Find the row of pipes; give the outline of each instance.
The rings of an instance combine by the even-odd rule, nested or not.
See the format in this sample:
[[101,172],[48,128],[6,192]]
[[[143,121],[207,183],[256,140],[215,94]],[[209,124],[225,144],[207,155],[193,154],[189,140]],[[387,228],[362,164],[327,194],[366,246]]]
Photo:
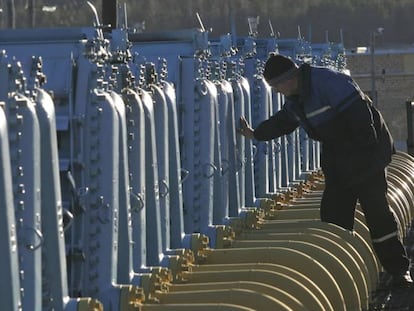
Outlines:
[[[218,39],[210,39],[207,32],[195,29],[151,34],[136,34],[123,27],[104,32],[97,27],[0,31],[0,102],[0,192],[0,235],[0,247],[4,254],[0,259],[0,297],[4,310],[309,310],[367,310],[382,268],[374,254],[363,214],[357,209],[355,230],[351,232],[319,220],[319,205],[324,178],[319,169],[319,144],[311,140],[300,130],[270,143],[246,141],[236,133],[237,121],[242,114],[254,125],[280,109],[284,99],[280,94],[273,94],[261,75],[268,53],[283,53],[299,61],[346,70],[342,44],[313,45],[301,39],[287,39],[223,36]],[[414,184],[414,158],[400,151],[394,158],[388,172],[390,204],[399,221],[401,239],[406,236],[412,220]]]

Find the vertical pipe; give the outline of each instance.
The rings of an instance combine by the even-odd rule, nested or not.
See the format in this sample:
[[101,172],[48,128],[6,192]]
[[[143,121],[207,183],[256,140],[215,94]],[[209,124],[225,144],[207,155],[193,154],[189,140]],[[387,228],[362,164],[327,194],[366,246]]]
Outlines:
[[[245,204],[242,206],[254,206],[256,198],[255,189],[254,175],[253,152],[253,141],[249,139],[244,140],[245,144],[245,149],[242,157],[245,162]],[[242,87],[244,99],[244,114],[249,123],[251,124],[252,115],[251,110],[251,96],[249,80],[245,76],[242,79]]]
[[[245,178],[246,180],[245,150],[246,146],[244,137],[240,135],[235,136],[236,142],[235,150],[236,154],[236,163],[235,161],[237,177],[238,177],[240,207],[246,207],[245,203],[246,183]],[[233,90],[234,110],[234,121],[239,120],[241,116],[245,116],[245,111],[244,107],[245,103],[245,98],[243,93],[242,80],[241,78],[231,80]],[[238,123],[234,125],[238,128]]]
[[176,98],[176,92],[172,83],[168,82],[163,82],[163,90],[165,94],[166,101],[168,108],[168,136],[170,152],[169,153],[170,200],[171,236],[171,249],[182,247],[182,239],[184,235],[183,197],[182,184],[183,180],[181,176],[182,171],[180,162],[181,158],[179,144],[178,106]]
[[[23,308],[28,309],[37,310],[41,308],[42,301],[41,282],[41,248],[44,240],[41,231],[41,224],[40,177],[40,132],[39,125],[35,110],[35,104],[28,98],[21,96],[17,96],[8,102],[8,109],[7,118],[9,122],[9,133],[20,133],[19,139],[14,139],[13,136],[9,137],[10,147],[10,152],[25,155],[11,158],[11,166],[17,168],[12,177],[13,179],[15,207],[15,212],[18,238],[22,238],[25,243],[18,243],[19,265],[21,273],[21,281]],[[20,118],[24,122],[17,122]]]
[[44,309],[65,310],[65,300],[69,294],[67,283],[67,278],[65,250],[65,241],[62,220],[62,209],[61,186],[59,178],[59,169],[58,146],[55,111],[53,99],[47,92],[42,89],[37,89],[36,107],[35,106],[40,128],[41,176],[41,185],[49,185],[41,187],[41,207],[42,231],[44,234],[44,244],[42,247],[42,262],[43,266],[42,273],[42,305]]
[[145,167],[145,120],[143,104],[137,92],[131,89],[126,89],[124,96],[127,103],[127,122],[129,139],[128,142],[128,161],[130,180],[131,207],[132,211],[132,223],[133,257],[133,271],[139,271],[147,265],[146,260],[146,211],[145,188],[146,176]]
[[[216,81],[215,83],[217,90],[217,119],[219,130],[218,142],[219,146],[219,151],[221,155],[221,163],[215,163],[216,166],[220,164],[221,172],[219,177],[220,181],[220,186],[223,189],[221,197],[221,202],[214,206],[214,216],[220,214],[220,216],[214,218],[214,224],[220,224],[227,215],[228,217],[229,207],[229,191],[228,191],[230,184],[230,165],[232,165],[231,160],[229,157],[229,148],[230,140],[229,142],[227,123],[228,122],[229,104],[226,87],[228,85],[222,81]],[[219,209],[221,211],[217,213]]]
[[146,211],[146,223],[147,235],[146,239],[147,251],[147,264],[154,266],[159,265],[162,255],[161,223],[160,206],[159,181],[157,156],[156,133],[154,114],[154,106],[153,99],[148,91],[141,90],[141,98],[145,114],[145,141],[146,185],[145,189]]
[[[268,155],[269,153],[268,162],[268,187],[269,193],[275,193],[277,190],[277,185],[278,187],[276,176],[276,170],[277,172],[276,165],[277,157],[276,152],[277,154],[277,147],[276,142],[277,141],[273,140],[269,142],[268,147]],[[269,108],[269,116],[272,116],[277,110],[274,109],[273,99],[273,92],[270,91],[268,94]]]
[[119,207],[118,211],[119,219],[118,242],[118,253],[117,282],[124,285],[130,281],[130,275],[133,270],[132,263],[133,261],[131,244],[132,236],[131,212],[130,191],[128,157],[128,151],[126,113],[125,103],[119,94],[113,91],[110,94],[110,95],[114,103],[119,123],[119,144],[118,148],[119,152],[119,162],[118,193]]
[[159,85],[151,84],[150,87],[152,96],[154,103],[154,109],[155,135],[156,153],[158,168],[159,201],[160,209],[160,223],[162,247],[163,251],[170,249],[170,206],[169,161],[168,111],[167,103],[164,92]]
[[3,238],[0,241],[0,246],[2,250],[2,254],[0,257],[0,298],[2,302],[2,308],[13,310],[18,310],[22,308],[20,293],[19,271],[17,241],[15,217],[13,207],[13,196],[12,173],[11,168],[7,119],[4,110],[4,102],[0,102],[0,190],[2,194],[0,197],[0,233]]
[[[275,154],[271,156],[275,157],[275,169],[274,173],[276,181],[276,190],[280,190],[280,188],[282,184],[282,172],[281,174],[282,168],[281,169],[282,163],[282,141],[280,137],[274,141]],[[273,113],[271,114],[274,114],[281,109],[281,97],[282,95],[280,93],[272,92],[272,99]]]

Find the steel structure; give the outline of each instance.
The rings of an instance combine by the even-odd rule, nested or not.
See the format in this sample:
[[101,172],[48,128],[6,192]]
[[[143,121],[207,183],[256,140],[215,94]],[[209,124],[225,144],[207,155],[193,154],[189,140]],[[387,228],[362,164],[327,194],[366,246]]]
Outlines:
[[[8,30],[0,31],[0,161],[0,212],[3,254],[0,259],[0,296],[4,310],[221,310],[367,310],[382,269],[373,251],[363,215],[358,209],[354,233],[319,220],[318,208],[324,178],[319,169],[319,145],[299,130],[286,137],[267,143],[247,141],[236,133],[239,117],[244,116],[255,125],[281,108],[284,98],[279,94],[273,94],[262,76],[263,66],[270,53],[283,53],[300,62],[309,62],[345,70],[342,44],[312,44],[302,39],[289,39],[224,36],[213,40],[205,30],[195,29],[138,34],[121,25],[103,28],[96,15],[95,27],[55,29]],[[394,158],[389,170],[389,200],[399,222],[401,239],[408,235],[414,211],[414,158],[400,151]]]

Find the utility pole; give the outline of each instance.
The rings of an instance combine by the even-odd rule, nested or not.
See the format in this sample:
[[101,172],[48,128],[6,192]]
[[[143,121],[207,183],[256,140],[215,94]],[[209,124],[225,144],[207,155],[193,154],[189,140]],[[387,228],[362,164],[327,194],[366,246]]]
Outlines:
[[7,0],[7,7],[8,21],[7,25],[9,29],[10,28],[14,29],[15,27],[15,4],[14,0]]
[[35,26],[35,0],[28,0],[28,20],[29,24],[28,24],[30,28],[34,28]]
[[371,32],[370,39],[371,64],[371,95],[374,107],[378,107],[378,100],[376,86],[376,82],[375,61],[375,55],[376,41],[376,37],[377,37],[381,36],[384,30],[384,28],[380,27],[375,30],[375,31]]

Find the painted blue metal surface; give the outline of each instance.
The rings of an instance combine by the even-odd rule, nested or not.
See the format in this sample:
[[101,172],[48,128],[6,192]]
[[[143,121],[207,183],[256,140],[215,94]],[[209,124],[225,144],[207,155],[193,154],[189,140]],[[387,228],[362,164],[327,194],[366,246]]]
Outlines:
[[[269,145],[272,142],[258,142],[255,144],[254,155],[254,173],[256,190],[255,188],[257,197],[265,198],[269,190]],[[265,81],[259,76],[253,76],[252,87],[252,126],[255,127],[262,121],[270,117],[270,106],[271,90]]]
[[[183,165],[189,172],[188,178],[183,185],[184,197],[184,221],[186,233],[198,232],[202,232],[213,224],[213,196],[214,178],[215,174],[220,174],[220,167],[215,166],[214,148],[216,136],[215,122],[215,112],[217,91],[213,83],[204,79],[200,79],[193,82],[192,87],[188,87],[188,93],[183,95],[183,120],[185,141],[183,143]],[[192,60],[187,64],[191,66]]]
[[127,284],[131,281],[132,265],[133,261],[132,256],[132,249],[130,243],[132,239],[132,227],[130,195],[128,149],[127,139],[126,108],[122,97],[113,90],[110,94],[117,112],[119,128],[119,160],[118,181],[119,209],[118,213],[119,217],[118,233],[117,266],[117,284]]
[[[288,185],[282,183],[282,168],[285,163],[282,163],[282,153],[286,151],[286,149],[282,144],[285,138],[281,137],[282,138],[275,139],[272,143],[272,156],[274,159],[274,168],[275,188],[274,192],[278,192],[283,190],[283,187],[285,187]],[[274,113],[280,110],[282,106],[283,96],[279,93],[272,92],[272,108]]]
[[169,160],[168,158],[169,154],[168,117],[168,109],[164,92],[161,87],[155,84],[150,84],[149,87],[154,103],[154,114],[155,134],[158,170],[159,202],[160,200],[160,222],[156,225],[160,226],[162,246],[162,252],[170,248],[170,197]]
[[183,201],[183,187],[182,185],[188,173],[188,172],[182,169],[181,164],[181,155],[179,141],[179,129],[178,108],[175,89],[172,83],[165,80],[162,84],[162,88],[164,92],[166,101],[168,116],[168,130],[167,128],[169,147],[168,159],[169,165],[169,177],[170,199],[170,247],[173,249],[177,249],[183,246],[182,241],[185,235],[184,230]]
[[132,235],[130,243],[132,243],[133,259],[133,270],[137,272],[142,270],[146,265],[146,211],[145,182],[146,178],[145,171],[145,115],[143,104],[139,95],[136,91],[130,88],[123,89],[123,96],[127,111],[126,115],[127,119],[128,143],[128,159],[131,211],[132,231]]
[[0,190],[3,195],[0,198],[0,228],[1,236],[6,238],[1,239],[1,248],[3,252],[0,258],[0,273],[2,276],[0,279],[0,296],[2,299],[2,304],[11,310],[22,310],[22,305],[20,293],[19,265],[18,262],[18,245],[14,211],[13,192],[11,166],[7,120],[4,109],[4,101],[0,106]]
[[[241,151],[242,159],[242,164],[244,161],[245,173],[244,177],[245,189],[245,206],[257,206],[256,201],[255,183],[254,174],[254,165],[253,144],[253,140],[244,140],[243,138],[239,137],[244,143],[245,148],[243,153]],[[240,81],[241,81],[242,92],[244,101],[242,102],[244,103],[242,108],[239,109],[241,114],[244,110],[244,115],[251,125],[252,124],[251,109],[251,93],[249,80],[245,77],[241,77]]]
[[[9,98],[0,98],[6,101],[6,117],[8,121],[9,144],[11,159],[13,187],[14,191],[14,207],[18,242],[19,264],[19,273],[23,308],[29,308],[40,309],[42,303],[41,298],[42,294],[41,273],[41,248],[44,238],[41,230],[40,159],[40,131],[34,103],[30,98],[22,94],[25,88],[24,81],[20,75],[21,68],[18,63],[12,63],[8,74],[10,74],[9,81],[16,83],[14,92],[10,93]],[[9,88],[14,86],[9,84]]]
[[158,166],[155,123],[154,114],[154,104],[151,96],[149,92],[142,90],[141,97],[145,114],[145,154],[146,166],[145,170],[146,182],[145,188],[146,208],[146,235],[147,257],[147,265],[158,265],[162,258],[161,220],[160,209],[159,189]]
[[41,157],[41,185],[48,185],[41,187],[41,204],[42,234],[44,238],[44,242],[42,248],[42,308],[47,309],[64,310],[69,299],[69,294],[67,281],[65,245],[63,222],[63,210],[59,172],[58,143],[56,127],[56,119],[53,99],[44,89],[36,88],[36,111],[39,122],[41,140],[40,145]]

